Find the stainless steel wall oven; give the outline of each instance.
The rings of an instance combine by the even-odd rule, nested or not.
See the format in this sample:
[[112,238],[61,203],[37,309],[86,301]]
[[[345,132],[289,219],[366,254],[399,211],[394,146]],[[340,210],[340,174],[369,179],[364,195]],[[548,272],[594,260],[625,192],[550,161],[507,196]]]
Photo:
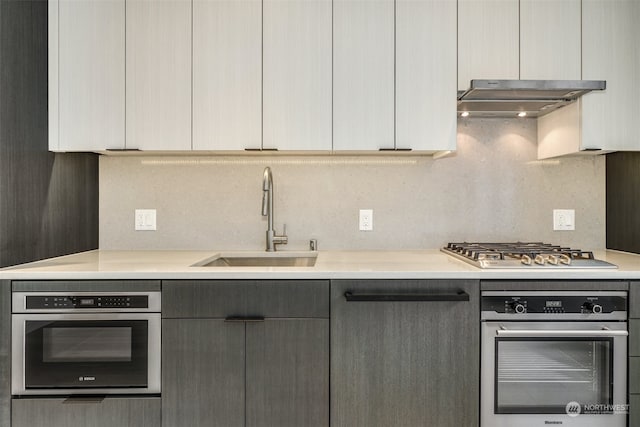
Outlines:
[[553,425],[588,427],[594,426],[625,427],[627,422],[627,292],[533,292],[488,291],[482,293],[481,427],[539,427]]
[[12,395],[134,394],[160,394],[160,292],[109,293],[31,292],[14,292],[12,299]]

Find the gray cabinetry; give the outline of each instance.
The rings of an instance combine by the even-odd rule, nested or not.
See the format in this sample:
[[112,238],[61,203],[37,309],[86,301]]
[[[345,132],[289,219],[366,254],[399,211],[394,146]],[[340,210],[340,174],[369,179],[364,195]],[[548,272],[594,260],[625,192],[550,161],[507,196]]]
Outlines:
[[[331,353],[331,425],[335,427],[412,427],[417,426],[466,427],[478,426],[479,373],[479,285],[476,281],[411,280],[332,280],[331,299],[332,314]],[[377,296],[381,301],[346,301],[346,291],[357,297]],[[394,299],[411,298],[416,296],[434,300],[428,301],[393,301]],[[469,294],[469,301],[457,300],[462,292]]]
[[312,427],[329,426],[329,281],[164,281],[163,286],[163,412],[162,423],[164,427],[192,426],[237,427]]
[[11,395],[10,372],[10,362],[11,358],[10,349],[11,325],[11,294],[10,281],[0,281],[0,426],[10,426],[10,409]]
[[640,425],[640,328],[640,282],[636,281],[630,283],[629,294],[629,388],[629,418],[630,426]]
[[92,427],[158,427],[160,423],[160,398],[107,398],[103,400],[55,398],[57,399],[14,399],[12,405],[12,427],[69,427],[73,426]]

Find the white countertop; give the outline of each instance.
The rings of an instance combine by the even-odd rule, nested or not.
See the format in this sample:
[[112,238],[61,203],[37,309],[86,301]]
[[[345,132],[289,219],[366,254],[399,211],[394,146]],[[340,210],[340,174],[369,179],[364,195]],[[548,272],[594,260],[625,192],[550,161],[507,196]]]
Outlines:
[[185,251],[110,251],[96,250],[0,269],[0,280],[67,280],[130,279],[354,279],[358,278],[371,279],[596,279],[640,279],[640,255],[614,251],[595,251],[596,258],[618,265],[619,269],[567,269],[562,267],[483,270],[447,255],[436,249],[415,251],[319,251],[315,267],[193,267],[193,265],[218,255],[242,255],[263,254],[259,252]]

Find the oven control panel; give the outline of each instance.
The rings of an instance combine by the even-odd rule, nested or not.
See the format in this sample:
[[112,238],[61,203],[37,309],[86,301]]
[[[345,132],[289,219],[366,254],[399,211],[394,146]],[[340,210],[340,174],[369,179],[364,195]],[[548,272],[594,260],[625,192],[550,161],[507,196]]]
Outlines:
[[92,295],[88,296],[76,295],[72,296],[58,295],[30,295],[26,297],[26,306],[27,310],[43,309],[59,309],[63,310],[76,309],[111,309],[148,308],[148,295]]
[[482,296],[482,311],[516,315],[533,314],[608,314],[627,310],[627,298],[622,296],[600,295],[595,294],[575,295],[507,295]]

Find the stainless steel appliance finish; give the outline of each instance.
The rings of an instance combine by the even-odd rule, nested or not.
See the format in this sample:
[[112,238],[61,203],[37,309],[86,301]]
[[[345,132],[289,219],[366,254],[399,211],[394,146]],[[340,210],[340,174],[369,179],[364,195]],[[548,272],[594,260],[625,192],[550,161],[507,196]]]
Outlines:
[[480,268],[487,269],[510,269],[515,268],[519,269],[534,268],[570,268],[605,269],[617,268],[616,265],[595,258],[592,252],[539,242],[487,243],[477,243],[463,242],[461,243],[449,243],[441,250],[446,253]]
[[606,90],[606,81],[594,80],[471,80],[469,89],[458,94],[458,112],[468,112],[473,117],[514,117],[519,113],[526,113],[526,117],[538,117],[542,116],[576,101],[581,96],[594,90]]
[[161,390],[161,337],[160,292],[15,292],[12,297],[12,395],[158,394]]
[[266,251],[271,252],[276,251],[276,245],[281,244],[287,244],[288,238],[286,235],[286,225],[282,235],[277,235],[273,225],[274,221],[273,180],[271,169],[266,167],[263,174],[263,188],[262,211],[262,216],[267,216],[268,226],[266,233]]
[[590,427],[602,426],[623,427],[627,424],[626,390],[627,384],[627,292],[594,292],[542,291],[534,292],[493,291],[482,293],[481,427],[539,427],[551,425]]

